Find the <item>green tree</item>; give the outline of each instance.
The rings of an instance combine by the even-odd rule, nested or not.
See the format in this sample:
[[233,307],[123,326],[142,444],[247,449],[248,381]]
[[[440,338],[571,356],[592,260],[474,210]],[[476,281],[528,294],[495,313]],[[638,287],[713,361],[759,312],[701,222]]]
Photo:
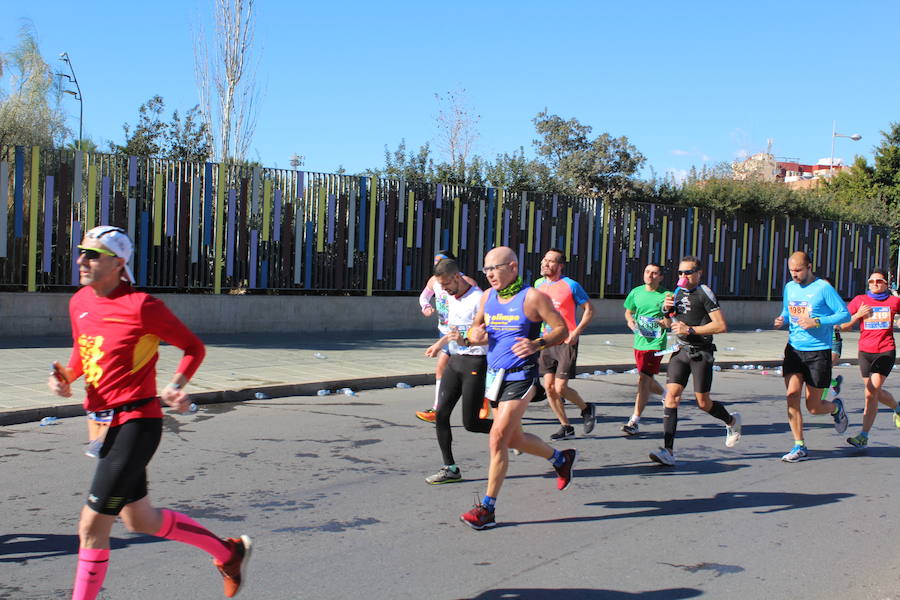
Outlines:
[[18,45],[10,52],[0,56],[0,76],[5,76],[9,83],[9,92],[0,89],[0,145],[33,145],[48,147],[60,145],[69,133],[66,123],[66,116],[60,105],[60,88],[55,83],[53,71],[40,52],[34,27],[29,22],[20,29]]
[[874,160],[875,166],[873,176],[875,184],[880,187],[879,191],[888,203],[896,206],[900,195],[900,122],[891,122],[889,132],[882,131],[883,140],[875,150]]
[[199,118],[199,107],[196,106],[188,111],[183,120],[175,109],[169,122],[164,122],[162,116],[165,110],[165,102],[161,96],[155,95],[139,107],[137,124],[133,128],[127,123],[123,124],[125,145],[109,144],[112,151],[136,156],[153,157],[200,162],[207,160],[211,150],[207,126]]
[[172,118],[166,127],[166,153],[168,158],[196,162],[207,161],[211,153],[210,137],[207,125],[202,119],[199,106],[195,106],[186,112],[183,121],[176,109],[173,113]]
[[161,115],[165,108],[164,99],[159,95],[155,95],[139,107],[137,125],[132,129],[128,123],[123,124],[125,143],[122,147],[111,143],[111,149],[129,155],[145,157],[156,157],[161,156],[165,131],[165,125],[161,119]]
[[405,139],[401,139],[395,151],[390,151],[386,145],[384,154],[385,160],[383,169],[366,169],[365,175],[401,179],[411,182],[422,182],[432,180],[434,175],[434,165],[430,155],[430,147],[428,143],[421,146],[417,152],[408,151]]
[[80,140],[80,146],[79,144],[79,140],[73,140],[64,146],[68,150],[76,151],[80,149],[85,152],[90,153],[94,153],[99,151],[99,147],[91,138],[87,137]]
[[530,191],[552,192],[556,191],[553,178],[546,165],[538,161],[528,159],[525,155],[524,148],[520,148],[512,153],[504,153],[498,154],[495,160],[486,164],[485,176],[490,185],[494,187],[501,187],[513,192]]
[[647,159],[628,140],[625,136],[614,138],[607,133],[591,138],[592,128],[573,118],[567,121],[544,110],[533,119],[536,131],[542,138],[534,142],[538,155],[543,158],[561,189],[567,194],[585,196],[623,197],[634,184],[634,176]]

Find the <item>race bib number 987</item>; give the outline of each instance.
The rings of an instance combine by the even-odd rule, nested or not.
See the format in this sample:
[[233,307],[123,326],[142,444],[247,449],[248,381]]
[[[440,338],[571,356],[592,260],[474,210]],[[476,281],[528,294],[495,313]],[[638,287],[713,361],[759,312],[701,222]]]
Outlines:
[[788,310],[791,323],[796,324],[802,316],[810,316],[809,309],[809,302],[805,301],[789,301]]

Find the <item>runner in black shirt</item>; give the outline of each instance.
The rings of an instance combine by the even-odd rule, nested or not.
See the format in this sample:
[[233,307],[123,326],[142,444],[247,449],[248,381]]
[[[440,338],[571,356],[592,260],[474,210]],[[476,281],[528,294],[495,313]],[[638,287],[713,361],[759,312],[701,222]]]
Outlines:
[[730,414],[721,403],[710,399],[715,347],[713,343],[713,334],[727,332],[727,324],[715,296],[710,288],[700,283],[703,274],[698,257],[688,256],[680,260],[678,287],[674,297],[668,295],[663,304],[663,308],[671,317],[671,331],[677,335],[681,347],[671,355],[667,370],[667,392],[664,411],[664,446],[650,453],[650,458],[657,463],[670,466],[675,464],[673,448],[677,424],[677,409],[689,377],[693,376],[695,396],[699,407],[726,424],[726,447],[733,447],[741,438],[741,419],[738,413]]

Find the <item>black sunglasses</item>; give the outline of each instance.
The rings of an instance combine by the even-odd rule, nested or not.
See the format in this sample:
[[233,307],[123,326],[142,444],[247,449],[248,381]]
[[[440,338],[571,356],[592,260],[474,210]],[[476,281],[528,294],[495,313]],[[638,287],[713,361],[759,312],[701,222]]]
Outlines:
[[678,275],[690,275],[695,273],[699,270],[697,268],[693,268],[695,269],[681,271],[683,270],[676,271]]
[[88,260],[94,260],[98,259],[101,255],[111,256],[115,257],[116,255],[109,251],[102,249],[96,249],[83,247],[79,246],[78,249],[80,255],[85,257]]

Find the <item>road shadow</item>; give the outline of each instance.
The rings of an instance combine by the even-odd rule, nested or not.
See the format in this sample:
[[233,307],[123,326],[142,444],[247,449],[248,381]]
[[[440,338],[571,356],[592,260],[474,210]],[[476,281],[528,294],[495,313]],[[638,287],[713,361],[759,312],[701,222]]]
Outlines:
[[485,591],[476,596],[460,600],[555,600],[562,598],[569,600],[630,600],[634,599],[649,600],[679,600],[698,597],[704,593],[700,590],[695,588],[672,588],[634,592],[629,592],[607,589],[562,588],[558,589],[536,588],[505,588]]
[[600,520],[607,520],[636,517],[648,517],[706,513],[744,508],[756,508],[754,514],[763,514],[808,508],[835,503],[856,495],[847,493],[835,493],[813,494],[789,492],[721,492],[707,498],[690,498],[656,501],[600,501],[585,504],[589,506],[600,506],[610,509],[644,509],[604,516]]
[[[77,535],[48,534],[40,533],[19,533],[13,534],[0,535],[0,563],[15,563],[38,559],[72,555],[77,555],[79,546],[79,539]],[[162,542],[166,539],[145,535],[137,535],[127,538],[110,537],[111,550],[129,547],[133,545]]]
[[679,458],[675,468],[663,466],[653,462],[648,458],[647,462],[615,464],[594,468],[582,468],[577,461],[575,465],[575,479],[595,477],[635,476],[673,476],[706,475],[731,472],[751,466],[746,464],[722,462],[713,460],[683,460]]
[[583,523],[643,517],[660,517],[690,514],[700,514],[744,508],[757,508],[753,512],[757,514],[764,514],[815,507],[838,502],[856,495],[847,493],[808,494],[788,492],[723,492],[707,498],[690,498],[655,501],[650,500],[628,501],[601,501],[588,503],[584,506],[598,506],[610,509],[640,509],[622,513],[540,520],[509,522],[501,522],[497,526],[508,527],[539,524]]

